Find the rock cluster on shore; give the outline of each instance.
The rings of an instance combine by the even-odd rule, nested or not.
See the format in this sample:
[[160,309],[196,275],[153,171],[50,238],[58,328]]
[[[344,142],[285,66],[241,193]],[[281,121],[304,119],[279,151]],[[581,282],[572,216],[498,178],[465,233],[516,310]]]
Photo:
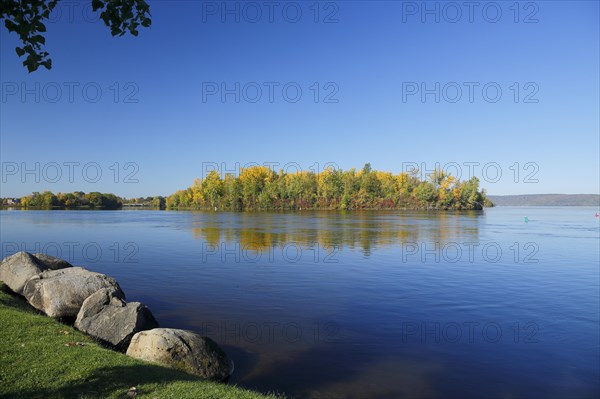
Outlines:
[[54,318],[69,319],[76,318],[74,327],[106,344],[108,344],[132,357],[162,364],[169,367],[176,368],[207,379],[221,381],[228,378],[232,369],[232,364],[223,350],[211,339],[189,331],[165,328],[158,328],[158,324],[148,307],[139,302],[125,302],[125,295],[116,280],[106,275],[89,271],[81,267],[75,267],[64,260],[43,254],[32,254],[25,252],[19,252],[4,259],[0,265],[0,280],[14,292],[22,296],[35,308]]
[[158,328],[158,324],[150,311],[144,304],[137,302],[126,303],[121,292],[113,288],[102,288],[90,296],[84,301],[75,321],[75,327],[79,330],[102,340],[122,350],[127,348],[133,336],[138,332]]
[[169,364],[178,369],[206,378],[213,378],[219,380],[225,380],[230,374],[229,362],[225,353],[215,342],[210,339],[188,331],[175,329],[156,328],[151,330],[140,332],[134,336],[126,353],[133,357],[149,361]]

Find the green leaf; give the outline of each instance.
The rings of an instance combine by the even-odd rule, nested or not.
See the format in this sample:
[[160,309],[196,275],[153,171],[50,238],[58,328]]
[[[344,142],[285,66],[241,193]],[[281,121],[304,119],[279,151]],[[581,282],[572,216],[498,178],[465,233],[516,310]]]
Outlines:
[[45,67],[46,69],[51,70],[52,66],[52,60],[50,59],[47,60],[42,62],[41,65]]
[[11,21],[7,19],[5,21],[5,25],[8,31],[11,32],[16,32],[18,27],[18,25],[12,21]]
[[27,67],[29,73],[33,72],[38,69],[38,65],[36,62],[29,58],[27,58],[23,63],[23,65]]
[[16,52],[19,57],[23,56],[25,54],[25,50],[23,48],[17,47],[15,48]]
[[41,35],[34,35],[36,36],[32,36],[30,40],[33,43],[38,43],[45,44],[45,37],[44,37]]
[[102,1],[100,0],[92,0],[92,3],[93,11],[97,11],[98,9],[103,8],[104,5]]

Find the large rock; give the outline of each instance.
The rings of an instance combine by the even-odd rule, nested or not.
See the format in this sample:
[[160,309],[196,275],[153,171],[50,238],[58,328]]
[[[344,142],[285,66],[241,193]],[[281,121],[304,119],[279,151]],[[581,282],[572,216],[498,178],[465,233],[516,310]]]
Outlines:
[[36,253],[32,255],[47,268],[45,270],[57,270],[73,266],[70,263],[62,259],[47,255],[47,254]]
[[83,303],[90,295],[103,288],[111,288],[118,293],[119,297],[124,299],[125,296],[118,284],[114,279],[103,274],[92,272],[80,267],[73,267],[64,269],[43,272],[30,278],[24,285],[23,294],[32,306],[42,311],[51,317],[76,317]]
[[111,288],[103,288],[85,299],[75,322],[75,327],[81,331],[106,342],[120,349],[125,349],[136,332],[157,328],[158,324],[149,309],[144,305],[138,302],[126,303],[121,297],[121,293]]
[[47,270],[54,270],[71,267],[70,263],[57,258],[42,254],[31,255],[30,253],[21,251],[4,259],[0,265],[0,280],[4,282],[11,290],[19,294],[23,294],[23,289],[25,284],[30,278]]
[[220,381],[229,377],[232,365],[224,351],[212,340],[189,331],[175,329],[157,328],[152,330],[140,332],[134,335],[126,354],[139,359],[159,363],[174,368],[208,379]]

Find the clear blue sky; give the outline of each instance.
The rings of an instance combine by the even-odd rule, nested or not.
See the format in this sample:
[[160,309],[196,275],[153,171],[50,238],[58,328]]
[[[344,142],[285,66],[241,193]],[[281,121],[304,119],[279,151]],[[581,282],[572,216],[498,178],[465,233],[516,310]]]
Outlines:
[[[375,169],[400,172],[405,162],[425,163],[426,168],[459,164],[464,178],[469,173],[465,163],[480,162],[473,170],[490,194],[559,193],[599,193],[599,7],[597,1],[554,1],[520,2],[518,16],[512,2],[481,2],[472,11],[461,2],[371,2],[347,1],[320,3],[316,17],[314,2],[280,2],[272,11],[262,3],[228,3],[229,10],[239,6],[239,23],[235,12],[221,16],[221,2],[151,1],[152,28],[141,30],[139,37],[112,38],[107,28],[91,14],[86,14],[87,0],[64,6],[47,26],[47,48],[53,59],[54,69],[28,74],[15,53],[18,38],[1,27],[0,153],[3,169],[1,196],[20,196],[35,191],[104,191],[126,196],[164,195],[186,187],[203,174],[203,163],[215,162],[234,169],[236,163],[296,163],[305,169],[331,162],[346,170],[370,162]],[[208,89],[233,88],[240,83],[240,102],[236,104],[234,95],[209,94]],[[440,102],[430,93],[421,99],[421,83],[432,89],[439,82]],[[21,177],[22,168],[34,169],[39,162],[40,170]],[[275,82],[273,102],[269,101],[269,82]],[[294,103],[295,87],[302,88],[302,97]],[[257,86],[262,87],[262,97],[253,103]],[[496,168],[501,167],[502,177],[493,183]],[[315,81],[319,87],[319,101],[315,103]],[[503,95],[494,103],[496,86]],[[492,165],[483,176],[482,166],[488,162]],[[94,183],[97,166],[103,175]],[[474,82],[471,103],[468,82]],[[455,103],[457,85],[463,94]],[[97,87],[103,93],[94,103]],[[56,164],[61,165],[61,176],[57,178]],[[524,183],[528,175],[538,183]],[[123,182],[131,172],[133,183]],[[115,177],[115,162],[122,173]],[[487,98],[481,88],[488,83]],[[521,173],[515,177],[515,162]],[[138,102],[124,102],[126,96]]]

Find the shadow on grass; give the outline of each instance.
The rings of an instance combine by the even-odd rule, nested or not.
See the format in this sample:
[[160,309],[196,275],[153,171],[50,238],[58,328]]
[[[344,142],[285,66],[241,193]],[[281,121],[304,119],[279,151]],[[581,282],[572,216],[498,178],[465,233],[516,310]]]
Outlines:
[[[40,315],[46,316],[43,312],[31,306],[23,296],[16,293],[11,290],[5,285],[0,283],[0,306],[5,306],[5,307]],[[65,325],[72,327],[75,323],[76,317],[62,317],[53,319]]]
[[4,398],[62,398],[91,399],[111,397],[117,397],[128,398],[127,391],[132,387],[137,387],[137,396],[143,396],[152,392],[147,388],[143,388],[145,384],[155,384],[159,385],[185,381],[200,382],[201,380],[195,377],[176,370],[167,369],[163,367],[151,365],[134,365],[130,366],[120,366],[100,368],[94,371],[92,375],[82,380],[72,381],[62,386],[54,388],[43,388],[43,387],[15,392],[8,392],[6,396],[0,396]]
[[39,313],[39,311],[28,304],[24,297],[15,293],[8,288],[4,283],[0,283],[0,305],[15,309],[22,310],[34,313]]

